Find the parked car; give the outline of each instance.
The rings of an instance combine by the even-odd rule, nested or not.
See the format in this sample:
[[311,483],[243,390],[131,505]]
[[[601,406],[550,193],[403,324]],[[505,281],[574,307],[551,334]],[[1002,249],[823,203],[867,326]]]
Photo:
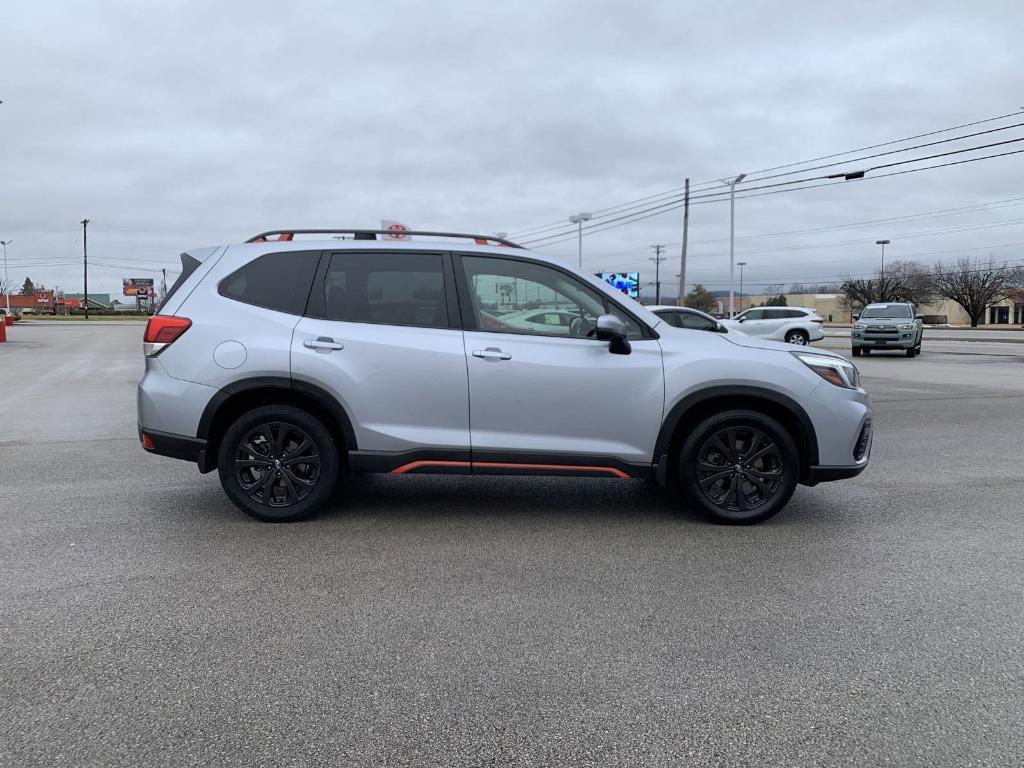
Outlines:
[[[785,505],[797,486],[856,476],[868,463],[872,437],[871,406],[854,364],[836,353],[802,350],[736,333],[669,333],[665,321],[595,277],[494,237],[419,233],[409,242],[374,240],[377,230],[265,232],[244,244],[194,249],[181,255],[182,271],[144,333],[145,372],[138,385],[138,434],[146,451],[195,462],[201,472],[217,471],[226,494],[242,511],[264,521],[298,520],[324,506],[342,477],[363,472],[552,475],[654,479],[677,494],[683,505],[723,524],[764,521]],[[506,310],[518,302],[555,311],[571,307],[572,322],[526,328],[509,325]],[[328,235],[352,233],[357,239],[336,241]]]
[[814,309],[801,307],[761,307],[747,309],[734,319],[721,321],[727,328],[735,328],[750,336],[779,341],[797,345],[805,345],[824,338],[823,320]]
[[667,305],[656,305],[646,307],[668,324],[674,327],[723,333],[739,333],[736,329],[731,330],[711,315],[692,308]]
[[868,355],[873,350],[902,350],[910,359],[920,354],[923,338],[923,317],[916,313],[915,306],[910,303],[895,302],[869,304],[861,312],[851,331],[852,356]]

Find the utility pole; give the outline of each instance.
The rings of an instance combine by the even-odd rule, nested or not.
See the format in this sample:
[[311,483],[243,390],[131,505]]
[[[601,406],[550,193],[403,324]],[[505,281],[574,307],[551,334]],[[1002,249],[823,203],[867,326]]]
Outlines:
[[165,298],[167,293],[166,276],[166,268],[162,268],[161,295],[161,301]]
[[7,246],[14,242],[10,240],[4,240],[0,242],[3,248],[4,268],[4,289],[6,301],[6,313],[9,317],[11,315],[9,299],[10,295],[8,280],[7,257]]
[[687,176],[685,180],[683,227],[679,279],[679,285],[677,301],[677,306],[685,306],[685,281],[687,250],[688,228],[690,189],[690,180]]
[[578,268],[582,270],[582,226],[584,222],[592,219],[592,213],[586,212],[583,212],[569,217],[569,223],[577,224],[578,230]]
[[742,311],[744,302],[743,281],[743,269],[747,262],[741,261],[736,263],[740,268],[740,311]]
[[742,173],[732,179],[722,180],[723,183],[729,186],[730,190],[730,275],[729,308],[728,316],[731,320],[735,315],[734,309],[735,255],[735,188],[745,177],[747,173]]
[[650,258],[649,260],[655,262],[656,268],[656,277],[655,281],[656,291],[656,298],[655,305],[660,304],[660,263],[668,258],[661,255],[665,247],[663,244],[657,244],[649,246],[655,250],[655,256]]
[[876,241],[876,244],[881,246],[881,265],[879,285],[879,296],[878,301],[881,302],[887,301],[884,295],[884,260],[885,246],[891,242],[889,239],[881,239]]
[[87,246],[87,226],[90,220],[84,218],[81,222],[83,229],[83,300],[85,308],[85,320],[89,320],[88,289]]

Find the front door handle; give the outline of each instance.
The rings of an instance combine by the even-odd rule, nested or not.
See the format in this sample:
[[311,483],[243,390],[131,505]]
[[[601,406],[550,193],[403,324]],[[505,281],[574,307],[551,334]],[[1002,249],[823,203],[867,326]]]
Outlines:
[[321,336],[316,339],[308,339],[303,342],[304,347],[315,350],[319,352],[327,352],[344,349],[344,345],[330,337]]
[[511,354],[506,353],[495,347],[489,347],[483,350],[476,350],[472,351],[472,355],[479,358],[490,361],[509,360],[511,359]]

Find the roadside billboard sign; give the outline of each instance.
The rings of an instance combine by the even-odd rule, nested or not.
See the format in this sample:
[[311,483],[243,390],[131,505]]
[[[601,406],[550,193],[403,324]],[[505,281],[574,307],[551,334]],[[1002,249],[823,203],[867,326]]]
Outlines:
[[123,286],[123,295],[133,297],[148,297],[155,294],[153,278],[123,278],[122,282]]

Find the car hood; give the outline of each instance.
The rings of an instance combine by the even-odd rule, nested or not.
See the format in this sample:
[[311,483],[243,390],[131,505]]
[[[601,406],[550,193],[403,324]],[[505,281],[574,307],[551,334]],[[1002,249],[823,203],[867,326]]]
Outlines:
[[723,334],[727,341],[741,347],[776,351],[789,353],[803,351],[813,354],[847,360],[844,356],[832,351],[809,346],[802,346],[781,342],[767,340],[740,333]]

